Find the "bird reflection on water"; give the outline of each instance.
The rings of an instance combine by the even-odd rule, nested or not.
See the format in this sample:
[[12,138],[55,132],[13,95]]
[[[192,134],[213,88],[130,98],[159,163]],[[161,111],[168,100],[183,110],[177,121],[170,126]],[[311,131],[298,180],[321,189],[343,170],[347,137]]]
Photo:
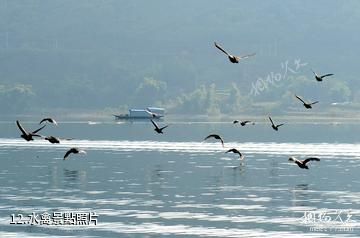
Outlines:
[[309,184],[297,184],[299,185],[295,185],[294,189],[292,191],[292,206],[296,207],[301,206],[310,206],[309,199],[310,194],[309,189]]
[[64,186],[72,188],[80,186],[83,188],[86,184],[87,178],[86,180],[87,174],[86,176],[86,171],[80,170],[72,170],[64,168],[63,170],[64,180]]

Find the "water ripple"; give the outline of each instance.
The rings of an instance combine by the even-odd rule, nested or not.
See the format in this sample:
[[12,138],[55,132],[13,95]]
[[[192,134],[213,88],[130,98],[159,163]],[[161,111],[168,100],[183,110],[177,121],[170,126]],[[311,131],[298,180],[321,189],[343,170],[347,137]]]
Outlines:
[[[223,152],[224,150],[219,143],[197,142],[170,142],[148,141],[120,141],[98,140],[80,140],[64,141],[60,144],[54,145],[50,144],[46,141],[40,141],[40,140],[28,142],[21,139],[10,139],[0,138],[0,147],[2,150],[12,148],[19,149],[36,148],[40,150],[50,149],[55,150],[73,147],[80,147],[84,149],[92,150],[115,151],[119,152],[142,151],[159,151],[170,152],[195,153],[205,153]],[[325,157],[341,159],[346,158],[360,158],[360,144],[353,144],[341,143],[337,144],[327,143],[308,143],[304,144],[300,143],[261,143],[249,142],[243,143],[229,142],[225,144],[227,148],[239,148],[243,153],[273,155],[299,155],[306,156],[310,155],[314,156],[321,155]]]

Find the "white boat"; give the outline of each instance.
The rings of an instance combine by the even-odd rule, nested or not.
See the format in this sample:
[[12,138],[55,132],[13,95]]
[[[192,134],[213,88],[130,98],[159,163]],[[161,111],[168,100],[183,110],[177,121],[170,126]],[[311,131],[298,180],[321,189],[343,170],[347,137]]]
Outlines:
[[159,119],[163,117],[164,117],[165,111],[165,109],[164,108],[152,107],[148,107],[144,109],[129,109],[129,113],[127,114],[122,114],[114,115],[114,116],[116,120],[129,119]]

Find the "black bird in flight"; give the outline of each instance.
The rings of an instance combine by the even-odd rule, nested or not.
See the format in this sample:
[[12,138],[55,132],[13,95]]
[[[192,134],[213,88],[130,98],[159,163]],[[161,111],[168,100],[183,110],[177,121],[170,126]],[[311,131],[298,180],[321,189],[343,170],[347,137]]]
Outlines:
[[215,42],[214,43],[216,48],[217,48],[227,55],[230,61],[230,62],[235,63],[239,63],[240,60],[248,58],[255,55],[255,53],[242,56],[236,56],[232,55],[227,52],[219,45]]
[[281,124],[275,125],[273,122],[273,121],[269,115],[269,119],[272,125],[272,128],[276,131],[278,131],[278,128],[283,125],[285,124]]
[[335,74],[331,74],[319,75],[312,70],[313,74],[315,75],[315,79],[318,81],[322,81],[323,79],[323,78],[334,75]]
[[53,144],[56,143],[60,143],[60,139],[56,137],[52,136],[48,136],[43,139],[50,141],[49,142]]
[[60,143],[60,140],[72,140],[68,138],[64,139],[65,138],[60,138],[53,136],[46,136],[48,137],[44,137],[44,139],[49,141],[49,142],[53,144],[58,143]]
[[22,133],[21,137],[27,141],[35,140],[33,139],[34,135],[36,137],[41,137],[41,135],[35,134],[44,128],[45,126],[45,125],[38,129],[32,132],[30,132],[30,133],[25,130],[22,126],[18,120],[17,119],[16,123],[18,127]]
[[248,120],[243,121],[235,120],[234,119],[233,124],[241,123],[239,124],[242,126],[244,126],[249,123],[252,123],[252,125],[255,125],[255,123]]
[[151,121],[155,128],[153,129],[158,133],[163,134],[163,130],[169,126],[170,125],[167,125],[163,127],[159,128],[159,127],[156,122],[154,122],[151,118]]
[[301,101],[306,109],[311,109],[312,108],[312,104],[313,105],[319,102],[319,101],[312,102],[310,103],[306,103],[303,99],[296,95],[294,96]]
[[79,149],[79,148],[74,147],[70,149],[69,149],[64,156],[64,160],[72,153],[77,154],[79,153],[86,154],[86,151],[84,150]]
[[294,157],[290,157],[289,160],[290,161],[292,161],[297,164],[300,168],[305,169],[309,169],[309,168],[306,164],[310,161],[320,161],[320,159],[319,158],[311,157],[304,160],[299,160]]
[[57,126],[58,125],[56,121],[52,118],[45,118],[41,120],[39,124],[40,124],[46,121],[53,124]]
[[239,155],[240,156],[240,160],[243,160],[244,158],[244,157],[241,152],[234,148],[228,150],[224,153],[228,153],[231,152]]
[[214,138],[221,141],[222,145],[223,148],[224,146],[224,141],[223,140],[219,135],[215,134],[211,134],[207,136],[204,140],[206,140],[210,138]]

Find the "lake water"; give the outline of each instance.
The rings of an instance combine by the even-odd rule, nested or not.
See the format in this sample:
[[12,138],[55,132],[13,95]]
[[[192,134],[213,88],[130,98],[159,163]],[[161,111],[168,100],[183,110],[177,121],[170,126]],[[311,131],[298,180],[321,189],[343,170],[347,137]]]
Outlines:
[[[14,122],[0,122],[0,237],[241,237],[360,237],[360,125],[332,124],[286,124],[277,133],[264,123],[245,127],[235,126],[231,123],[171,122],[163,135],[156,134],[148,121],[133,123],[98,123],[76,122],[60,123],[58,127],[47,125],[42,134],[74,139],[55,145],[39,140],[27,142],[19,137],[19,132]],[[28,221],[33,213],[42,221],[41,215],[55,213],[63,215],[94,214],[89,225],[11,224],[21,221]],[[310,170],[301,169],[287,160],[290,155],[302,158],[315,155],[322,160],[309,163]],[[62,159],[67,149],[74,146],[87,150],[87,155],[72,155],[67,161]],[[202,141],[210,133],[220,133],[226,142],[224,149],[218,141]],[[235,154],[224,154],[225,149],[238,148],[246,157],[241,163]],[[38,124],[23,121],[24,128],[36,129]]]

